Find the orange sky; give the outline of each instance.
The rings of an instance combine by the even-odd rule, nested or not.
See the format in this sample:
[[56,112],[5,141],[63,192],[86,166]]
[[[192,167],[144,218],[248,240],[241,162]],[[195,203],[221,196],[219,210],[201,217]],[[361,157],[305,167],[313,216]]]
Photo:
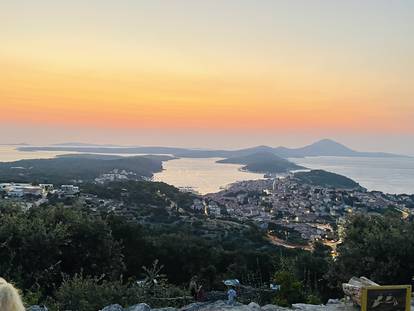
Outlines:
[[305,2],[257,2],[213,1],[207,4],[195,4],[188,1],[178,1],[174,4],[155,1],[151,4],[139,2],[120,1],[118,5],[92,1],[88,4],[78,1],[62,5],[43,0],[37,5],[17,3],[0,4],[0,33],[2,40],[0,51],[0,121],[18,124],[65,126],[87,126],[118,129],[223,129],[305,131],[318,129],[322,132],[348,131],[370,133],[414,134],[413,38],[407,29],[414,26],[409,10],[413,6],[408,2],[368,1],[362,5],[357,0],[332,6],[329,1],[317,1],[311,6]]
[[91,125],[120,128],[206,128],[299,129],[316,128],[376,130],[409,132],[413,130],[411,107],[403,107],[408,98],[401,94],[387,94],[387,90],[382,90],[373,77],[346,82],[341,79],[321,73],[318,77],[306,77],[307,73],[289,73],[274,75],[267,73],[257,77],[249,77],[225,71],[222,75],[189,73],[136,72],[132,70],[107,70],[93,67],[72,70],[64,67],[51,69],[42,62],[15,64],[10,62],[3,65],[0,80],[0,99],[3,107],[0,119],[9,121],[57,124]]

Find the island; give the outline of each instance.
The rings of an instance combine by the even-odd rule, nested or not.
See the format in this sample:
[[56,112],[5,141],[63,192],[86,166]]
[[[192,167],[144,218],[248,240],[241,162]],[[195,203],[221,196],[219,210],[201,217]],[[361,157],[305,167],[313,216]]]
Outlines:
[[305,172],[297,172],[294,174],[294,178],[299,181],[310,185],[331,188],[345,189],[349,190],[362,188],[358,183],[351,179],[345,176],[323,170],[313,170]]
[[49,159],[41,159],[23,160],[12,162],[0,162],[0,182],[10,182],[50,183],[61,184],[69,181],[77,183],[96,181],[104,181],[128,179],[131,180],[143,180],[151,178],[155,172],[159,172],[163,169],[162,162],[175,158],[167,156],[152,155],[125,157],[110,155],[77,154],[75,155],[67,155]]
[[286,173],[290,171],[295,170],[304,169],[304,167],[298,165],[286,159],[279,157],[271,152],[263,151],[255,153],[249,155],[229,158],[217,161],[217,163],[225,163],[240,164],[245,165],[241,168],[247,171],[259,173]]

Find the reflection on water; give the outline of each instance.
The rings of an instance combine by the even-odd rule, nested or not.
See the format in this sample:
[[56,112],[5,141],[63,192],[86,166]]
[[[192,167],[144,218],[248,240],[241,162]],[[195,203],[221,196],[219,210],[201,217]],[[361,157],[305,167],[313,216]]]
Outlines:
[[24,152],[16,150],[17,147],[13,146],[6,146],[2,145],[4,146],[0,146],[0,162],[11,162],[26,159],[43,159],[52,158],[58,155],[74,153],[75,152],[60,151],[62,152],[52,151],[34,151]]
[[292,158],[290,160],[300,165],[313,169],[321,169],[344,175],[356,181],[369,190],[378,190],[387,193],[401,193],[414,194],[414,158],[405,158],[401,157],[389,158],[351,157],[338,157],[324,156],[321,157]]
[[[389,193],[405,193],[414,194],[414,158],[379,158],[357,157],[324,157],[291,158],[290,160],[300,165],[313,169],[322,169],[344,175],[353,179],[369,190],[377,190]],[[178,187],[190,187],[201,193],[216,192],[231,183],[242,180],[252,180],[264,178],[262,174],[243,172],[239,170],[241,166],[236,164],[219,164],[215,162],[220,158],[182,158],[164,162],[164,170],[154,175],[154,180],[168,183]],[[0,146],[0,161],[15,161],[23,159],[29,159],[52,158],[58,155],[71,153],[66,151],[59,152],[49,151],[25,152],[17,151],[15,146]],[[136,154],[123,154],[123,156],[132,156]]]
[[215,162],[222,158],[181,158],[174,160],[164,162],[164,169],[162,172],[155,174],[154,179],[156,181],[162,181],[177,187],[189,187],[202,194],[210,193],[219,191],[221,187],[224,187],[233,182],[244,180],[254,180],[263,178],[263,174],[259,174],[247,172],[243,172],[238,169],[242,166],[241,165],[233,164],[220,164]]

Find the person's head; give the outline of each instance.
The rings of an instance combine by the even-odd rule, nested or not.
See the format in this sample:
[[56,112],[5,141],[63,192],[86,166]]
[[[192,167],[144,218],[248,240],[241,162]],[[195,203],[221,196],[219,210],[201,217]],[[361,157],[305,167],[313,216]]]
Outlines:
[[0,278],[0,310],[3,311],[24,311],[25,309],[18,291],[14,286],[2,278]]

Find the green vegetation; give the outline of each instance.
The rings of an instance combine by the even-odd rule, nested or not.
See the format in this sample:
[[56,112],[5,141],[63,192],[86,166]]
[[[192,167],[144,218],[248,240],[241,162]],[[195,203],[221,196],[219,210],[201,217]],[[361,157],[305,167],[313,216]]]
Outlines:
[[126,181],[124,182],[110,182],[103,185],[101,184],[86,184],[81,187],[83,193],[94,194],[103,199],[114,199],[119,200],[127,204],[141,206],[150,205],[160,208],[164,208],[175,202],[177,206],[188,209],[193,204],[194,195],[182,192],[175,187],[162,182],[134,181]]
[[304,298],[302,284],[295,276],[293,272],[287,271],[280,271],[275,274],[274,278],[274,282],[282,287],[276,294],[273,302],[277,305],[281,306],[288,307],[293,303],[301,301],[304,301]]
[[308,172],[297,172],[293,176],[301,182],[309,184],[316,186],[336,188],[349,189],[353,189],[360,188],[360,185],[351,179],[341,175],[329,172],[322,170],[312,170]]
[[[144,301],[151,302],[154,306],[171,305],[170,301],[159,300],[160,295],[182,296],[183,292],[179,288],[187,287],[192,276],[197,275],[203,282],[206,289],[224,289],[221,280],[228,278],[239,278],[243,284],[249,284],[249,276],[254,270],[264,282],[269,282],[276,271],[275,266],[284,257],[308,256],[306,252],[280,249],[268,243],[263,232],[249,224],[239,224],[228,221],[214,221],[201,218],[197,221],[179,222],[165,226],[144,225],[107,213],[99,215],[75,207],[45,206],[24,211],[20,207],[8,204],[0,204],[0,275],[16,283],[23,291],[26,301],[32,303],[45,303],[55,310],[66,308],[80,308],[84,310],[95,310],[109,303],[121,303],[128,305]],[[135,281],[145,279],[148,273],[142,266],[151,267],[156,260],[165,267],[161,270],[168,278],[164,285],[166,289],[160,291],[144,289],[136,286]],[[210,237],[204,233],[208,226],[215,235]],[[318,267],[305,266],[307,270],[312,271]],[[297,277],[303,276],[303,271],[297,270]]]
[[[271,302],[286,306],[299,302],[317,303],[341,296],[341,284],[352,276],[366,276],[381,284],[408,284],[414,274],[414,225],[411,218],[403,220],[398,212],[375,216],[354,215],[346,222],[344,242],[338,247],[338,256],[335,261],[330,258],[330,248],[318,243],[314,244],[312,252],[300,250],[286,249],[271,245],[266,238],[266,231],[262,231],[253,224],[229,219],[209,219],[193,213],[188,209],[192,196],[162,183],[126,182],[108,184],[108,186],[83,185],[90,192],[109,199],[116,199],[139,210],[164,210],[169,215],[176,214],[176,221],[167,223],[157,222],[157,215],[150,221],[142,221],[145,217],[140,215],[134,220],[113,214],[110,207],[107,211],[92,211],[82,208],[79,204],[43,206],[26,210],[5,201],[0,201],[0,275],[13,282],[22,289],[27,304],[44,303],[52,310],[95,310],[112,303],[119,303],[125,306],[145,301],[153,306],[181,305],[189,302],[185,300],[173,301],[164,298],[187,296],[188,281],[196,274],[207,289],[224,290],[221,280],[229,278],[238,278],[242,284],[268,288],[268,283],[281,284],[281,291],[259,297],[256,301],[263,303]],[[176,201],[183,211],[171,210],[169,204]]]
[[100,156],[94,157],[82,155],[80,156],[68,156],[48,159],[23,160],[12,162],[0,162],[0,182],[7,182],[11,181],[18,182],[50,183],[59,184],[67,183],[74,180],[92,181],[101,174],[106,173],[114,169],[125,170],[136,174],[138,179],[142,176],[147,177],[151,177],[154,172],[158,172],[162,170],[162,161],[172,158],[171,157],[147,156],[125,157],[110,157]]
[[303,239],[300,233],[301,232],[296,231],[295,229],[286,227],[275,223],[271,221],[268,225],[268,230],[270,230],[270,234],[275,236],[280,239],[284,240],[293,244],[300,245],[307,245],[309,241],[305,239]]
[[357,215],[350,219],[346,225],[344,242],[338,248],[339,256],[336,262],[331,268],[329,275],[331,281],[337,281],[333,286],[337,286],[343,280],[347,280],[353,275],[369,277],[376,282],[382,284],[411,284],[411,279],[414,274],[414,224],[411,219],[403,220],[399,217],[394,217],[389,214],[386,216],[369,216]]
[[271,152],[264,151],[251,154],[245,156],[235,157],[217,161],[217,163],[228,163],[239,164],[246,165],[242,168],[252,172],[265,173],[283,173],[292,170],[304,168],[276,155]]

